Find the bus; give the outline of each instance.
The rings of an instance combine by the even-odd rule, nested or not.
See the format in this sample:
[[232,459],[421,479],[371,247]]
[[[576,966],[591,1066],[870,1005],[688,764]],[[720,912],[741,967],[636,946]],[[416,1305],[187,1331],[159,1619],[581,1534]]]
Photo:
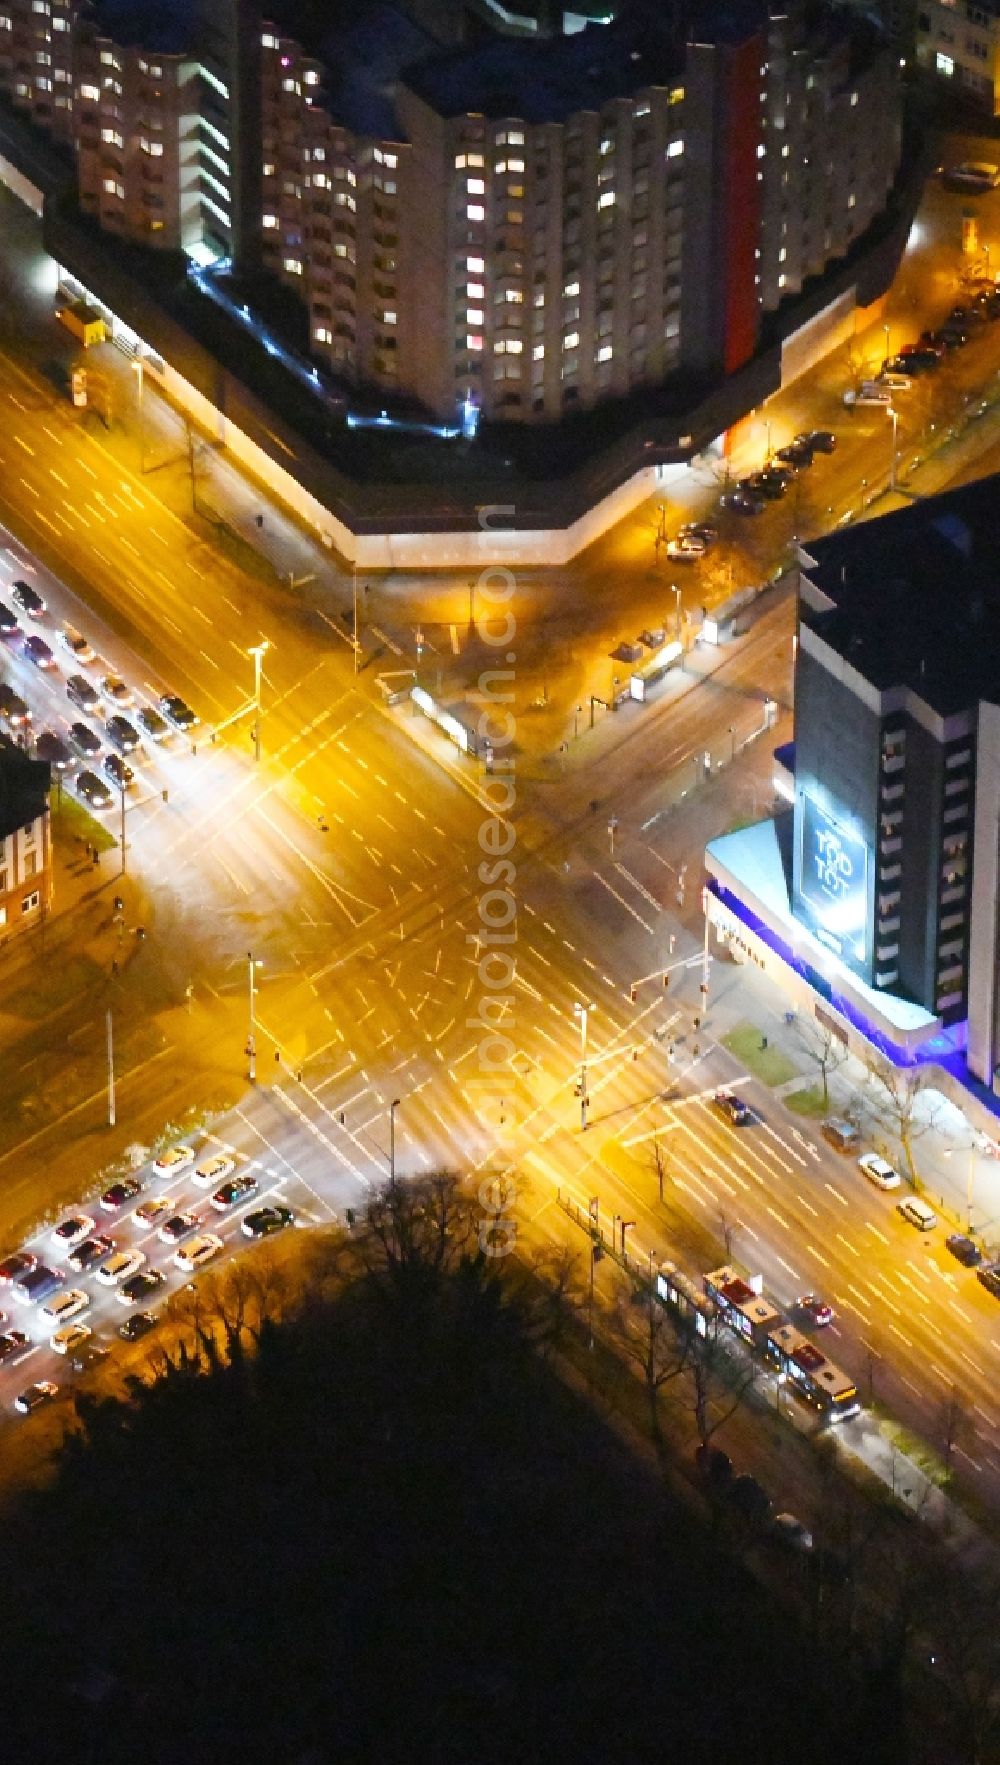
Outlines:
[[843,1421],[860,1412],[861,1406],[855,1383],[831,1361],[794,1325],[783,1323],[768,1334],[763,1355],[786,1379],[794,1393],[820,1412],[831,1424]]

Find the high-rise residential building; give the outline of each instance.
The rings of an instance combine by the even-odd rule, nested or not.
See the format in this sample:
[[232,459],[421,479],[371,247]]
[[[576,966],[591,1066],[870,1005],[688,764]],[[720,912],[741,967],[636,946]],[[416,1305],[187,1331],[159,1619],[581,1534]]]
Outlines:
[[519,13],[479,0],[438,8],[423,0],[392,7],[381,0],[268,0],[263,13],[252,0],[0,0],[0,91],[76,151],[81,205],[105,230],[144,244],[266,267],[304,302],[312,355],[345,382],[411,396],[446,420],[465,404],[499,419],[546,422],[657,387],[676,375],[702,387],[742,367],[756,351],[769,314],[842,261],[885,211],[900,164],[897,60],[868,18],[804,0],[663,6],[630,0],[604,25],[534,2]]
[[1000,550],[995,520],[998,480],[989,479],[813,543],[801,566],[795,682],[795,741],[785,814],[709,846],[710,914],[735,949],[784,973],[787,982],[807,978],[821,1007],[831,1005],[870,1040],[905,1059],[920,1049],[965,1050],[972,1073],[991,1085],[1000,1067]]
[[0,946],[33,926],[52,903],[52,870],[48,796],[51,770],[46,762],[31,759],[19,748],[0,737]]
[[972,0],[918,0],[911,21],[913,41],[907,46],[912,54],[914,46],[917,64],[937,81],[943,91],[949,90],[993,116],[1000,114],[1000,18],[995,7],[977,4]]

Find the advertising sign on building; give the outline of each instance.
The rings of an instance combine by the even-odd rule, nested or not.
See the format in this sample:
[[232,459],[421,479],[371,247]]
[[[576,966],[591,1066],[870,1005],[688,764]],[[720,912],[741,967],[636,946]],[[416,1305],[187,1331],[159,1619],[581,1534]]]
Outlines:
[[861,837],[841,823],[808,794],[803,794],[800,821],[800,889],[799,914],[820,939],[850,963],[865,962],[867,948],[868,848]]

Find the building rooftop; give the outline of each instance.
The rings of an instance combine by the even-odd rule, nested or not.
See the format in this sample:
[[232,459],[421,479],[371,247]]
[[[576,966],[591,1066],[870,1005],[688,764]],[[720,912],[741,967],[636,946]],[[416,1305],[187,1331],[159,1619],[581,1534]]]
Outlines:
[[6,838],[18,829],[27,825],[45,812],[51,780],[51,772],[49,763],[28,758],[23,751],[0,737],[0,838]]
[[91,0],[88,13],[100,34],[107,37],[122,48],[138,46],[155,53],[180,55],[192,52],[196,42],[198,19],[196,0]]
[[904,685],[943,717],[983,700],[1000,700],[1000,528],[996,516],[1000,477],[994,476],[811,543],[803,576],[820,590],[828,605],[815,607],[806,593],[801,604],[802,620],[879,691]]
[[278,33],[294,39],[325,70],[318,98],[337,122],[359,134],[382,140],[402,140],[394,109],[394,91],[404,68],[440,51],[433,38],[401,10],[380,0],[265,0],[264,15]]

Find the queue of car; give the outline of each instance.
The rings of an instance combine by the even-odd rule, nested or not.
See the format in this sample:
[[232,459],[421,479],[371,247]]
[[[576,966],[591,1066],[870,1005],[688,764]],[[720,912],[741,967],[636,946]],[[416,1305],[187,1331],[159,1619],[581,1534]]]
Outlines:
[[[45,1344],[74,1371],[83,1371],[108,1352],[96,1338],[92,1307],[102,1291],[131,1313],[115,1330],[125,1342],[134,1342],[156,1327],[155,1301],[164,1293],[171,1271],[189,1278],[223,1253],[226,1243],[211,1221],[238,1215],[241,1234],[252,1242],[281,1231],[293,1223],[293,1210],[272,1200],[253,1206],[260,1184],[252,1170],[238,1171],[236,1157],[224,1150],[199,1158],[192,1146],[182,1143],[169,1148],[152,1160],[145,1175],[136,1174],[111,1183],[90,1207],[70,1212],[44,1234],[0,1260],[0,1289],[18,1309],[19,1321],[36,1328],[8,1328],[8,1314],[0,1311],[0,1365]],[[205,1193],[211,1215],[205,1217],[197,1206],[184,1206],[178,1193],[147,1192],[153,1186],[180,1176]],[[15,1410],[26,1415],[58,1394],[58,1385],[45,1379],[36,1381],[14,1399]],[[102,1230],[102,1216],[114,1230]]]
[[[65,738],[57,729],[42,729],[33,746],[38,757],[47,761],[60,776],[72,775],[75,757],[86,762],[71,780],[75,794],[94,812],[104,813],[133,785],[135,775],[127,757],[142,754],[144,741],[159,746],[174,732],[189,736],[199,719],[179,694],[163,693],[156,707],[138,704],[136,691],[101,659],[84,635],[68,622],[57,626],[53,640],[65,654],[71,670],[66,674],[66,696],[72,709],[97,723],[98,729],[79,719],[69,723]],[[0,641],[38,668],[52,674],[59,666],[51,645],[36,631],[23,631],[17,613],[37,623],[47,618],[48,608],[40,593],[20,578],[11,585],[10,598],[18,612],[0,604]],[[0,723],[23,741],[31,732],[32,715],[29,705],[9,681],[0,681]],[[94,677],[80,671],[89,667]]]

